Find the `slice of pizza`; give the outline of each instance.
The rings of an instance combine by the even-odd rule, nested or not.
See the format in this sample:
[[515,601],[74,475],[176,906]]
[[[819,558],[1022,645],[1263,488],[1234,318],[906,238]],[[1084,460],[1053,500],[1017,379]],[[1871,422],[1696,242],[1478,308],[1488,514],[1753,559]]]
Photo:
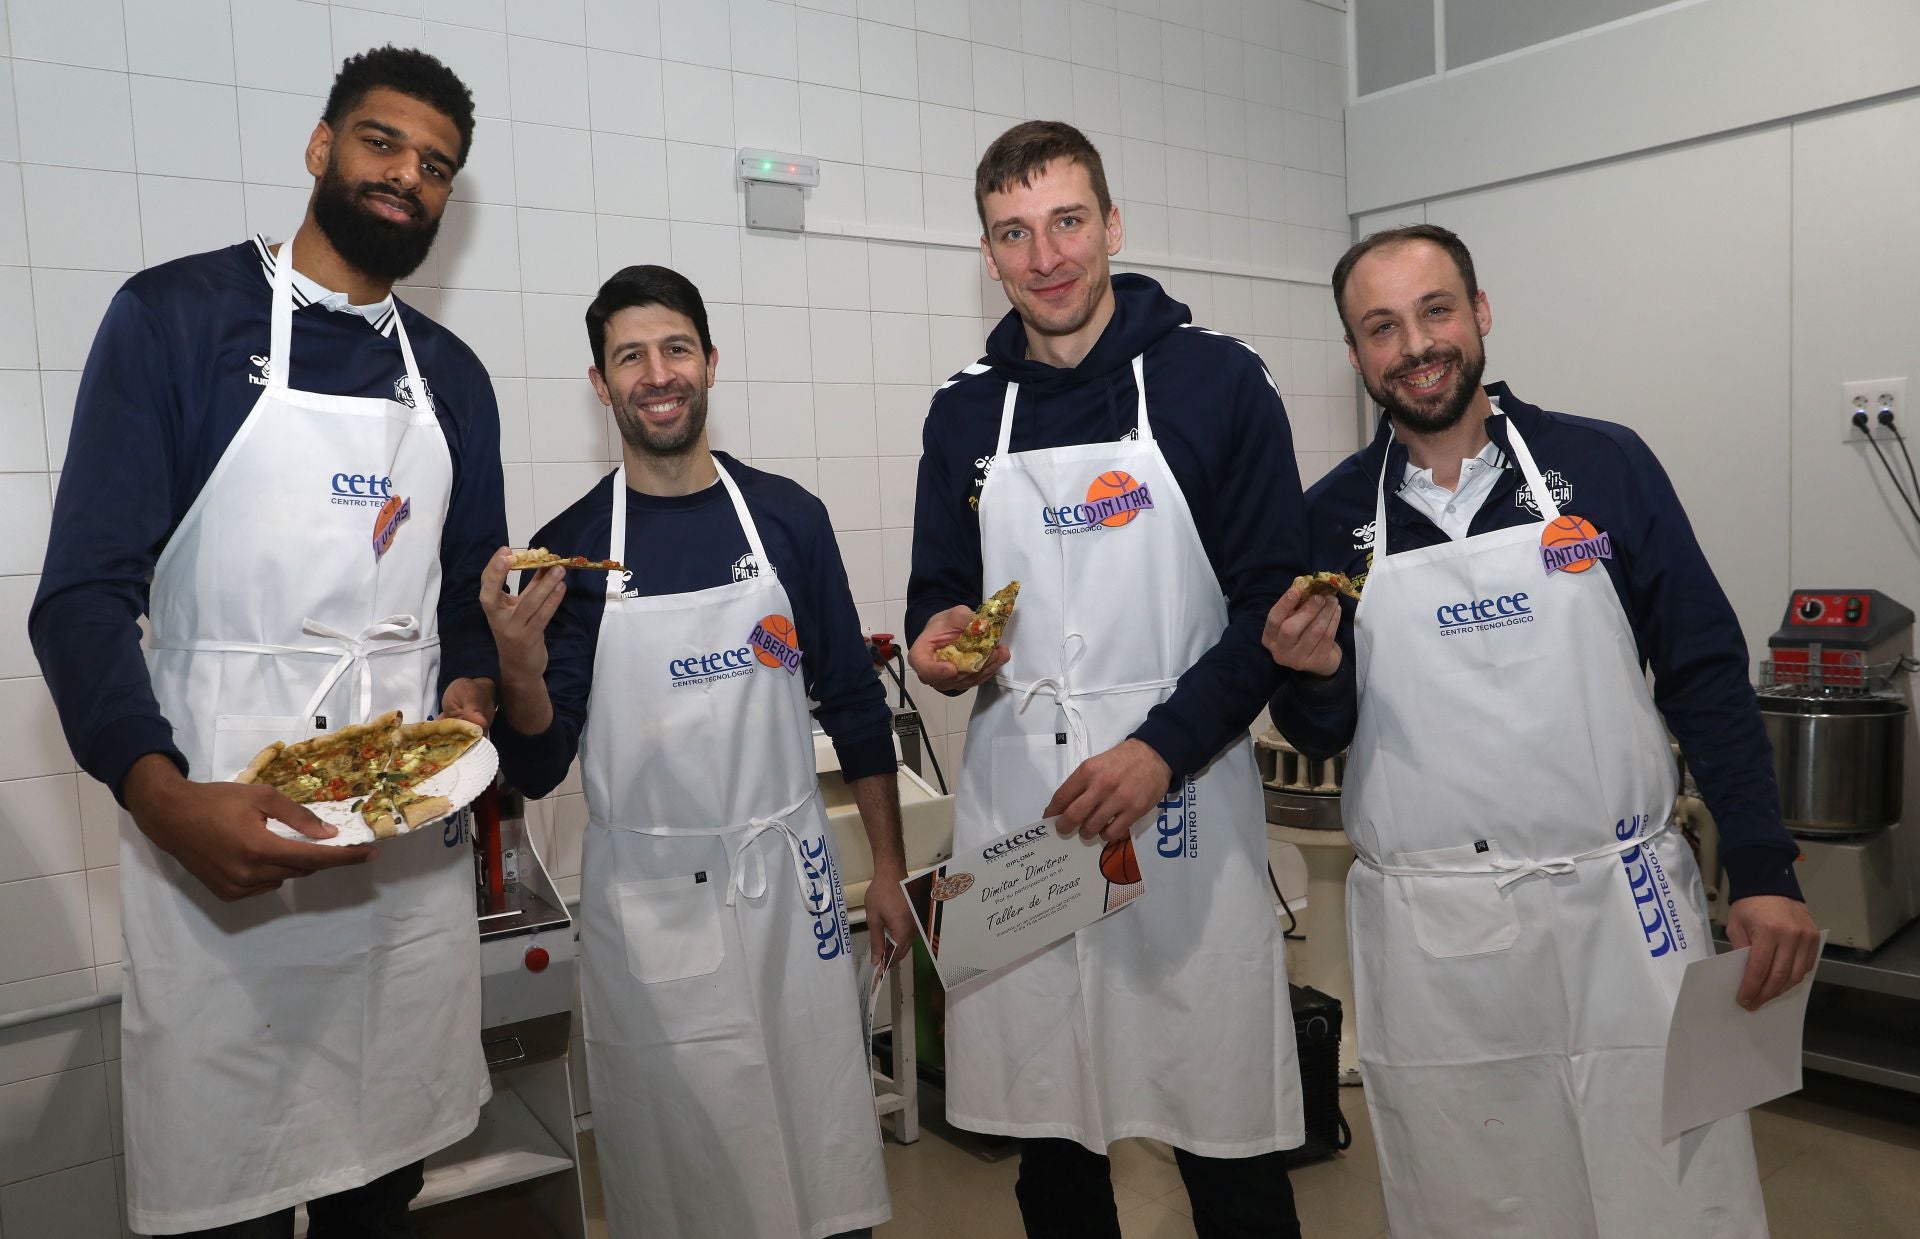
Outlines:
[[1360,596],[1358,589],[1343,573],[1323,571],[1296,577],[1292,587],[1301,593],[1303,599],[1313,597],[1343,595],[1357,600]]
[[529,549],[513,551],[509,566],[509,570],[535,570],[550,567],[615,571],[624,571],[624,565],[617,561],[605,560],[591,560],[581,556],[568,557],[559,555],[543,547],[534,547]]
[[393,710],[360,724],[352,724],[329,733],[293,743],[277,742],[262,750],[234,781],[245,784],[259,783],[271,786],[298,804],[348,800],[373,791],[402,723],[401,712]]
[[451,800],[443,796],[423,796],[409,790],[385,790],[370,796],[355,805],[377,839],[385,839],[447,816],[452,810]]
[[390,790],[409,790],[444,770],[475,744],[485,734],[479,726],[462,719],[443,718],[400,727],[381,781]]
[[935,651],[935,657],[953,665],[963,673],[972,674],[981,670],[990,654],[1000,641],[1013,611],[1020,585],[1016,579],[994,594],[981,605],[957,639]]

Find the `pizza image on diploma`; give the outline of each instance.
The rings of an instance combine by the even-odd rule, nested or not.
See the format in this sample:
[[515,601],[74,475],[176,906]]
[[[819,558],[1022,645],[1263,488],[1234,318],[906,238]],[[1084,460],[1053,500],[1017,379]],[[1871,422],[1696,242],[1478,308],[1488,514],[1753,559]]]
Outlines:
[[1012,613],[1020,586],[1016,579],[994,594],[981,605],[957,639],[935,651],[935,657],[951,664],[964,673],[971,674],[980,671],[994,648],[999,644]]

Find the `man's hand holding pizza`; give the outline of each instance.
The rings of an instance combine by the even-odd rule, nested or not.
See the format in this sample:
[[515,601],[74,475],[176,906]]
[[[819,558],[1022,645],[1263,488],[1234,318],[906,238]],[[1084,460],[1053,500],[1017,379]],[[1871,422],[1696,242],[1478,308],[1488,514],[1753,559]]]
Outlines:
[[561,567],[543,567],[517,596],[505,590],[513,552],[504,546],[494,554],[482,576],[480,600],[499,651],[501,671],[500,705],[510,727],[524,735],[540,735],[551,725],[552,713],[543,678],[548,662],[545,631],[566,593],[566,570]]
[[332,838],[338,831],[272,787],[224,782],[199,783],[186,778],[168,757],[153,752],[135,762],[122,782],[122,798],[139,829],[221,900],[232,901],[278,888],[284,881],[334,867],[363,863],[376,855],[372,845],[337,847],[287,840],[264,825],[269,816],[314,839]]
[[941,692],[958,693],[989,681],[1010,658],[1010,651],[1003,645],[995,646],[980,669],[971,673],[963,671],[952,662],[939,658],[936,652],[958,640],[975,617],[975,609],[965,606],[956,606],[933,616],[908,651],[908,663],[923,683]]
[[1262,643],[1277,664],[1313,675],[1330,676],[1338,671],[1342,660],[1342,651],[1336,639],[1341,617],[1341,608],[1336,591],[1312,591],[1297,581],[1272,607],[1264,625]]

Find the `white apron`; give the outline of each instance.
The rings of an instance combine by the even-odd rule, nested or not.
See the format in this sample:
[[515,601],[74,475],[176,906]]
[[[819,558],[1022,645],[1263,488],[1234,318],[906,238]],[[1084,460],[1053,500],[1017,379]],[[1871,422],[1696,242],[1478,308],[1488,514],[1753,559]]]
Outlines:
[[[590,818],[584,845],[581,906],[585,1034],[609,1233],[617,1239],[811,1239],[884,1222],[890,1213],[839,874],[817,785],[799,644],[820,634],[793,634],[789,600],[774,571],[691,594],[624,596],[622,573],[610,573],[580,758]],[[627,485],[624,466],[614,475],[610,559],[625,559]],[[771,563],[735,481],[714,461],[757,563]]]
[[1746,1116],[1736,1116],[1663,1145],[1660,1118],[1667,1025],[1684,967],[1712,950],[1700,877],[1687,844],[1667,827],[1675,795],[1676,768],[1638,661],[1634,636],[1604,565],[1547,574],[1540,539],[1560,513],[1517,429],[1508,423],[1510,450],[1542,508],[1542,521],[1389,556],[1384,485],[1378,491],[1374,526],[1379,540],[1355,620],[1360,715],[1347,766],[1342,817],[1362,863],[1350,870],[1348,913],[1362,1066],[1392,1233],[1402,1239],[1765,1239],[1767,1229]]
[[[948,1118],[964,1128],[1005,1135],[1068,1138],[1100,1153],[1121,1137],[1153,1137],[1204,1156],[1248,1156],[1299,1145],[1303,1139],[1299,1076],[1281,940],[1266,881],[1265,816],[1250,741],[1244,736],[1173,792],[1134,831],[1146,893],[1137,905],[985,982],[949,995],[947,1012]],[[986,590],[1020,579],[1021,597],[1006,639],[1012,657],[994,684],[981,687],[971,719],[956,801],[956,852],[1038,819],[1054,792],[1080,762],[1123,741],[1224,632],[1229,614],[1183,495],[1154,439],[1146,404],[1143,361],[1135,358],[1138,439],[1017,453],[1008,450],[1018,385],[1008,384],[994,461],[978,505]]]
[[[369,864],[322,871],[231,904],[219,900],[122,816],[121,880],[126,962],[122,1023],[129,1218],[134,1231],[162,1234],[227,1225],[362,1184],[454,1142],[473,1128],[490,1088],[479,1043],[479,973],[471,862],[461,838],[391,840]],[[395,330],[418,409],[387,399],[326,395],[290,388],[292,242],[286,242],[274,270],[268,384],[157,561],[151,593],[149,666],[154,691],[197,780],[229,780],[267,742],[343,725],[395,707],[420,720],[436,711],[440,533],[451,489],[451,461],[399,316]],[[377,564],[372,543],[377,513],[388,494],[408,500],[412,511]]]

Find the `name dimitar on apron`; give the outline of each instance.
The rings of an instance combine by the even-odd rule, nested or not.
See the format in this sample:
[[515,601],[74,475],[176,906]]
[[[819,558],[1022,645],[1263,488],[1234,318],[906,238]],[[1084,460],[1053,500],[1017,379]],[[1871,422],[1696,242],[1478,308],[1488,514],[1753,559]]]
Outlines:
[[[948,1009],[949,1118],[961,1127],[999,1134],[1073,1139],[1098,1153],[1125,1136],[1154,1137],[1206,1157],[1248,1156],[1299,1145],[1303,1139],[1297,1058],[1281,940],[1265,880],[1265,819],[1250,739],[1243,737],[1165,798],[1134,842],[1147,895],[1135,906],[978,985],[950,993]],[[978,691],[956,803],[955,850],[973,847],[1034,820],[1078,763],[1121,742],[1227,628],[1227,607],[1182,492],[1155,441],[1147,408],[1143,358],[1134,362],[1138,439],[1013,453],[1010,444],[1019,385],[1007,384],[995,459],[978,504],[985,579],[1022,581],[1020,608],[1008,631],[1009,663],[995,683]]]
[[[122,816],[120,868],[127,958],[122,1023],[129,1221],[136,1231],[165,1233],[227,1225],[362,1184],[451,1144],[471,1130],[491,1089],[478,1041],[480,994],[470,861],[459,840],[398,838],[366,865],[326,870],[231,904],[220,901]],[[269,375],[259,398],[155,564],[148,664],[155,694],[197,779],[228,780],[263,746],[395,709],[425,719],[437,709],[439,549],[452,481],[451,460],[398,312],[394,326],[416,408],[390,399],[331,396],[292,387],[292,241],[283,243],[273,274]],[[375,558],[377,507],[333,504],[329,477],[376,466],[411,509],[408,520]]]
[[[609,1225],[613,1235],[668,1239],[714,1236],[825,1236],[884,1222],[890,1213],[838,868],[817,784],[798,633],[778,574],[764,569],[757,576],[692,593],[639,597],[623,593],[624,574],[610,572],[580,758],[589,812],[582,867],[585,1034]],[[716,467],[758,565],[772,564],[735,481],[717,458]],[[626,472],[614,474],[610,559],[626,560]]]
[[1634,634],[1600,558],[1613,553],[1605,532],[1560,512],[1517,428],[1505,422],[1509,446],[1544,517],[1540,522],[1388,555],[1385,473],[1376,494],[1377,551],[1354,618],[1360,716],[1347,767],[1342,814],[1359,859],[1347,878],[1360,1051],[1392,1233],[1405,1239],[1609,1239],[1763,1239],[1768,1234],[1746,1116],[1725,1119],[1663,1145],[1660,1114],[1668,1018],[1687,962],[1711,951],[1703,888],[1688,844],[1667,829],[1676,791],[1676,767],[1640,666]]

